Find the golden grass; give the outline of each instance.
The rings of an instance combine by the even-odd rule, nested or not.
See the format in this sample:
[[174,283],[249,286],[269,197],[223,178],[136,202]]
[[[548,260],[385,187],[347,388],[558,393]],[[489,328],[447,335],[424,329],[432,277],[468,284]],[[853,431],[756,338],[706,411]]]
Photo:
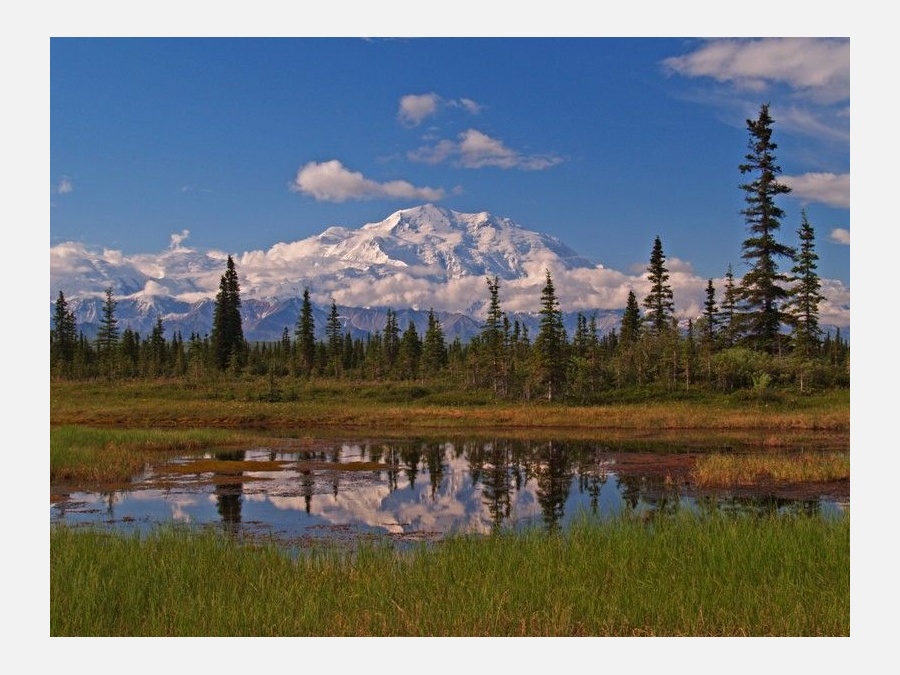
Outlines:
[[850,475],[850,461],[849,452],[816,452],[809,451],[800,453],[755,453],[747,455],[727,454],[717,453],[698,457],[692,472],[692,479],[698,487],[717,487],[748,486],[757,484],[762,480],[791,483],[828,481],[848,479]]
[[[191,388],[179,380],[106,384],[51,382],[51,425],[72,424],[95,426],[263,428],[365,429],[376,430],[500,430],[545,428],[592,431],[621,429],[658,432],[692,430],[742,431],[766,429],[769,433],[788,431],[825,431],[850,435],[849,392],[832,393],[820,399],[788,399],[777,405],[713,395],[697,401],[664,400],[642,403],[618,403],[586,406],[552,405],[541,402],[492,402],[481,405],[441,405],[415,401],[392,403],[367,397],[350,383],[338,383],[327,389],[299,384],[296,400],[276,402],[254,399],[253,383],[232,383],[221,387]],[[365,392],[378,394],[378,387],[369,384]]]

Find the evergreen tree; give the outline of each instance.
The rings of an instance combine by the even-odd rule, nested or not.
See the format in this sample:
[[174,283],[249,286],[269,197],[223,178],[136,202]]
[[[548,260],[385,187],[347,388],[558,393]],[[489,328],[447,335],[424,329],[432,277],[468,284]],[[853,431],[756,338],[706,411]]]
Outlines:
[[641,334],[642,327],[640,310],[633,290],[629,290],[628,296],[624,313],[622,318],[620,334],[620,340],[623,345],[631,345],[637,342]]
[[399,377],[406,379],[413,379],[418,375],[419,362],[422,350],[422,344],[417,331],[413,322],[410,320],[407,328],[404,332],[400,340],[398,347],[396,366]]
[[734,282],[734,277],[732,267],[729,263],[725,276],[723,299],[721,304],[718,322],[722,328],[720,337],[724,347],[730,347],[734,345],[739,333],[737,308],[738,296],[738,290]]
[[60,289],[54,308],[54,328],[51,334],[51,364],[65,374],[70,374],[74,362],[78,336],[76,319],[62,291]]
[[315,328],[311,302],[308,287],[303,291],[301,310],[299,315],[295,332],[297,340],[297,347],[300,372],[307,376],[312,372],[315,361]]
[[507,366],[506,351],[506,333],[504,329],[504,321],[506,317],[500,308],[499,295],[499,278],[495,276],[487,279],[490,298],[486,320],[481,332],[479,343],[485,355],[483,370],[491,384],[494,392],[502,395],[506,393]]
[[233,259],[230,254],[227,259],[226,271],[221,278],[214,309],[212,330],[210,336],[214,366],[223,371],[230,367],[235,370],[242,366],[246,345],[243,334],[240,310],[241,303],[239,282]]
[[541,295],[539,331],[534,343],[535,373],[538,384],[546,393],[549,401],[562,394],[565,385],[567,340],[561,312],[550,272],[546,271],[546,282]]
[[342,361],[343,345],[342,328],[335,301],[332,300],[331,308],[329,314],[326,325],[326,334],[329,369],[336,377],[340,374],[340,368]]
[[421,364],[425,375],[431,377],[436,376],[447,363],[447,350],[443,330],[440,321],[435,317],[433,309],[429,309],[428,321],[423,343]]
[[108,287],[105,292],[105,298],[96,339],[99,359],[108,377],[112,377],[116,364],[116,348],[119,342],[119,335],[118,322],[115,315],[116,303],[113,297],[112,287]]
[[673,293],[669,282],[669,274],[665,264],[666,257],[664,255],[660,237],[656,236],[653,246],[647,271],[651,287],[649,294],[645,297],[643,304],[647,311],[646,319],[652,333],[658,335],[666,331],[670,325],[674,310]]
[[802,212],[801,225],[797,232],[800,243],[795,265],[792,269],[796,283],[791,292],[791,299],[789,305],[792,314],[796,350],[805,356],[810,356],[820,345],[822,332],[819,326],[819,304],[825,298],[820,294],[821,282],[816,270],[818,257],[815,250],[815,233],[804,208]]
[[392,370],[397,358],[399,348],[400,336],[400,332],[397,322],[396,315],[391,308],[387,308],[386,321],[383,339],[383,347],[386,367],[388,371]]
[[157,376],[162,375],[166,367],[166,356],[167,346],[161,317],[157,316],[156,322],[150,336],[149,343],[150,352],[149,357],[149,369],[151,376]]
[[774,154],[777,145],[772,141],[773,120],[769,114],[769,104],[763,104],[756,120],[746,120],[750,138],[748,142],[749,152],[745,156],[746,162],[739,165],[741,174],[751,174],[753,180],[740,186],[745,193],[746,208],[742,210],[749,233],[742,245],[742,257],[751,267],[742,279],[738,295],[743,304],[740,316],[741,327],[751,348],[773,354],[779,352],[781,324],[787,318],[782,306],[789,294],[785,284],[789,281],[786,275],[778,271],[778,257],[793,261],[794,249],[777,241],[775,235],[781,224],[783,210],[776,205],[775,198],[791,191],[787,185],[778,182],[777,177],[781,171]]
[[705,340],[710,344],[715,340],[718,323],[718,308],[716,304],[715,294],[715,290],[712,279],[709,279],[706,289],[706,298],[704,302],[704,308],[703,317],[705,320],[703,335]]

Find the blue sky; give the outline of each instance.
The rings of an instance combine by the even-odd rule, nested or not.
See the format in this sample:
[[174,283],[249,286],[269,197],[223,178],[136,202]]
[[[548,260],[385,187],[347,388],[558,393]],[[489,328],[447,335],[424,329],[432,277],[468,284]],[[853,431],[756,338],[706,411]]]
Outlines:
[[795,191],[780,202],[786,212],[780,239],[793,245],[803,206],[816,230],[820,275],[850,285],[849,219],[849,39],[539,38],[237,38],[101,39],[55,38],[50,43],[50,245],[71,241],[133,253],[163,251],[175,234],[192,247],[240,253],[309,237],[334,224],[352,227],[383,219],[398,209],[429,202],[459,211],[487,211],[556,237],[605,267],[632,272],[646,265],[656,234],[673,264],[689,264],[698,276],[720,278],[729,264],[742,275],[741,242],[746,235],[739,167],[747,150],[746,120],[770,102],[782,177]]

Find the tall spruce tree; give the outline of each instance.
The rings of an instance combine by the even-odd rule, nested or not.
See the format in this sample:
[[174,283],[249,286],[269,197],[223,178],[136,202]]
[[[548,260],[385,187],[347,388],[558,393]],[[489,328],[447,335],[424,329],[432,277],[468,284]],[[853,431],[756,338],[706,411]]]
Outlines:
[[707,343],[712,344],[716,336],[718,323],[719,310],[716,303],[715,290],[712,279],[708,279],[708,283],[706,289],[706,298],[704,302],[704,306],[703,317],[705,321],[703,332],[704,339]]
[[108,287],[105,291],[105,297],[97,333],[96,341],[99,359],[107,377],[112,377],[115,370],[117,347],[119,343],[119,336],[118,321],[115,315],[116,303],[113,296],[112,288]]
[[336,304],[333,299],[326,324],[326,335],[329,370],[333,375],[338,376],[341,370],[343,346],[342,327]]
[[732,266],[729,264],[725,274],[723,298],[721,303],[718,322],[722,329],[719,335],[721,344],[726,348],[734,345],[739,333],[737,308],[738,298],[738,290],[735,284]]
[[631,345],[637,342],[642,332],[642,326],[640,310],[633,290],[629,290],[625,309],[623,315],[620,330],[620,340],[623,345]]
[[789,295],[787,275],[779,272],[778,257],[793,261],[794,249],[777,241],[775,235],[779,229],[784,213],[774,200],[779,196],[790,193],[791,189],[777,180],[781,170],[774,153],[778,146],[772,141],[772,128],[774,121],[769,113],[769,104],[762,104],[757,120],[747,119],[749,152],[745,156],[745,162],[739,165],[740,172],[751,176],[751,181],[740,185],[745,194],[746,207],[742,211],[749,234],[742,244],[742,257],[751,267],[741,280],[738,297],[742,303],[740,315],[741,329],[750,348],[773,354],[779,352],[781,327],[788,317],[783,306]]
[[62,374],[69,374],[74,360],[78,337],[76,319],[62,291],[60,289],[54,308],[54,326],[51,336],[51,366]]
[[315,323],[310,298],[309,289],[305,288],[303,294],[301,308],[295,331],[297,343],[299,370],[302,374],[307,376],[311,374],[315,361]]
[[535,374],[539,386],[543,388],[549,401],[562,395],[565,385],[567,361],[567,338],[550,271],[546,270],[546,285],[542,288],[539,330],[534,343]]
[[815,250],[815,234],[813,226],[809,223],[806,210],[802,209],[801,224],[797,232],[800,244],[794,267],[792,268],[795,284],[791,290],[789,306],[792,316],[794,328],[794,345],[796,350],[804,356],[809,356],[817,349],[821,342],[822,333],[819,323],[819,304],[824,298],[820,293],[821,283],[817,270],[818,255]]
[[447,363],[448,354],[443,330],[440,321],[435,315],[433,309],[429,309],[426,330],[423,341],[421,365],[425,377],[435,377]]
[[230,254],[227,259],[226,271],[221,278],[214,309],[212,330],[210,337],[214,366],[223,371],[230,366],[242,366],[246,345],[243,332],[240,310],[241,303],[239,282],[233,258]]
[[674,309],[673,294],[669,281],[669,273],[665,264],[666,258],[664,254],[660,237],[656,236],[654,242],[647,271],[647,277],[651,284],[650,291],[642,303],[647,311],[645,318],[652,333],[658,335],[663,333],[671,326]]
[[507,370],[507,332],[504,328],[506,318],[500,307],[499,294],[499,278],[495,276],[486,280],[489,292],[489,303],[486,319],[480,334],[480,345],[484,352],[484,369],[495,393],[506,394]]

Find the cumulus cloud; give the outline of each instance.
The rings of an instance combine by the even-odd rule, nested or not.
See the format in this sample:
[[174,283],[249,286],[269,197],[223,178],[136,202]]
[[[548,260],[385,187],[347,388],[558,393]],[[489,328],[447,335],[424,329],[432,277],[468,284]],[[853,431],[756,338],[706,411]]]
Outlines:
[[411,94],[401,97],[397,116],[401,123],[408,126],[417,126],[425,119],[433,115],[437,112],[438,106],[441,100],[440,96],[434,93],[430,93],[421,95]]
[[420,125],[424,120],[437,114],[440,107],[460,108],[471,114],[478,115],[481,111],[481,105],[469,98],[451,99],[446,99],[433,92],[425,94],[409,94],[400,98],[397,117],[401,124],[408,127],[415,127]]
[[74,185],[72,180],[68,176],[63,176],[59,181],[56,187],[55,192],[58,194],[62,195],[71,193],[74,189]]
[[562,159],[552,154],[540,155],[526,155],[509,148],[501,141],[474,129],[469,129],[459,134],[456,141],[444,139],[430,146],[424,146],[408,154],[409,159],[435,165],[452,159],[459,166],[466,168],[479,168],[491,166],[506,169],[537,170],[547,169],[560,163]]
[[817,202],[840,208],[850,208],[850,174],[822,173],[808,173],[796,176],[783,176],[782,182],[791,188],[791,196],[807,203],[812,202]]
[[776,82],[824,101],[839,101],[849,98],[850,76],[850,43],[848,39],[804,38],[716,39],[705,42],[700,48],[689,54],[665,59],[662,64],[666,71],[690,77],[710,77],[719,82],[730,83],[747,90],[760,92]]
[[325,162],[310,162],[298,170],[297,174],[291,186],[291,190],[310,195],[318,201],[338,202],[384,198],[393,199],[419,199],[431,202],[442,200],[447,194],[442,188],[417,187],[406,181],[398,180],[381,183],[365,178],[362,173],[348,170],[337,159]]
[[830,231],[829,239],[831,242],[849,246],[850,244],[850,231],[843,228],[835,228]]

